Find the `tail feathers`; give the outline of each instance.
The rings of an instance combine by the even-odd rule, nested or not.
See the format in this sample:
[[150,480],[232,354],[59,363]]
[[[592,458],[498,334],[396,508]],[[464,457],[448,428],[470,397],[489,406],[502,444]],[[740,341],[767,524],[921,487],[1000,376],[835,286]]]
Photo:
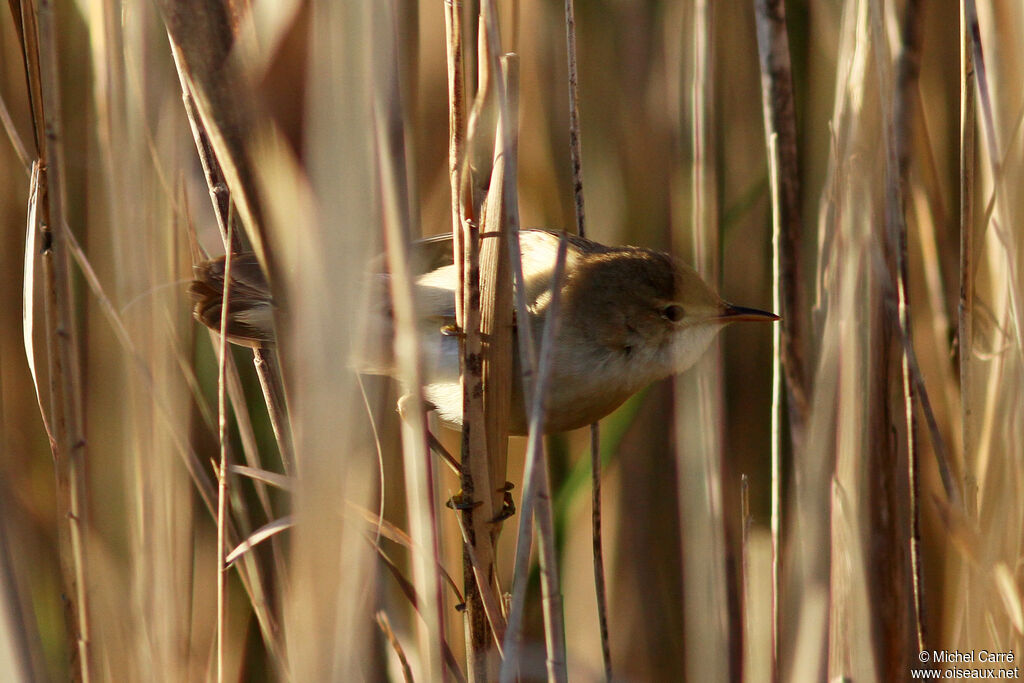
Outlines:
[[[273,315],[273,301],[267,281],[254,254],[245,253],[232,256],[226,336],[232,343],[253,347],[272,346],[275,342]],[[220,331],[223,306],[225,258],[221,258],[197,264],[194,269],[195,278],[188,289],[193,302],[193,317],[212,329]]]

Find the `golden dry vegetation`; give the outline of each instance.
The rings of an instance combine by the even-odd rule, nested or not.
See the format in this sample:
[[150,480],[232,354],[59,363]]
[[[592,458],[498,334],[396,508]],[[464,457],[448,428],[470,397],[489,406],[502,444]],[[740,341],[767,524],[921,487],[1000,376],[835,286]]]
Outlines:
[[[670,249],[694,263],[728,300],[783,313],[783,325],[730,328],[695,369],[646,389],[600,424],[609,664],[615,680],[907,680],[926,652],[1024,653],[1024,343],[1024,231],[1018,227],[1024,207],[1024,9],[1017,3],[821,0],[783,2],[582,2],[574,9],[580,121],[571,128],[565,6],[528,0],[431,2],[11,0],[0,18],[0,278],[0,680],[375,680],[605,678],[592,556],[589,431],[509,442],[506,462],[500,404],[512,348],[495,333],[513,297],[500,240],[481,240],[481,310],[465,306],[466,345],[492,353],[469,424],[488,425],[467,440],[422,416],[414,399],[404,427],[395,413],[395,383],[356,376],[347,360],[360,339],[361,287],[369,261],[386,251],[405,380],[418,378],[405,251],[409,239],[453,230],[452,208],[476,230],[538,226],[577,231],[570,129],[580,132],[586,234],[599,241]],[[187,288],[194,262],[229,246],[257,251],[278,296],[279,347],[257,353],[226,345],[191,319]],[[425,427],[467,462],[462,482],[427,450]],[[456,512],[444,504],[474,481],[494,483],[484,505]],[[504,480],[519,511],[494,535],[489,520],[504,505]],[[263,541],[221,572],[224,557],[247,539]],[[515,547],[530,539],[536,519],[532,565]],[[1010,670],[1014,662],[955,665]]]

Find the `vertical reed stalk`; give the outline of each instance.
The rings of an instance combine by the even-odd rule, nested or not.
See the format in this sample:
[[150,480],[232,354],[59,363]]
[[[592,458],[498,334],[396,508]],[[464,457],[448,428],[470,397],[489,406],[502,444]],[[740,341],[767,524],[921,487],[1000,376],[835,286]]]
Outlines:
[[530,406],[529,430],[519,531],[517,538],[512,596],[504,648],[505,658],[502,664],[500,681],[510,683],[519,676],[519,660],[522,648],[522,626],[528,577],[533,522],[536,521],[540,544],[539,557],[541,576],[548,677],[549,681],[566,681],[565,638],[551,508],[551,494],[546,461],[543,452],[544,399],[550,377],[553,346],[560,320],[560,297],[568,244],[562,239],[557,253],[552,279],[552,298],[547,312]]
[[[471,156],[485,154],[478,135],[471,137],[466,159],[460,159],[460,217],[463,217],[461,242],[463,250],[461,281],[463,311],[460,326],[464,336],[460,365],[463,408],[461,495],[470,504],[461,512],[468,539],[463,552],[464,591],[466,599],[468,675],[470,682],[488,680],[490,673],[488,652],[493,634],[487,621],[484,594],[491,589],[490,581],[494,555],[489,526],[491,506],[484,492],[485,483],[491,480],[487,450],[488,443],[483,378],[483,342],[481,332],[481,316],[482,280],[480,264],[480,207],[476,204],[475,190],[481,179],[470,177],[472,170],[467,160]],[[482,103],[491,95],[493,79],[501,77],[486,67],[487,61],[482,53],[477,55],[481,66],[476,103]],[[492,37],[485,31],[480,36],[481,44]],[[483,494],[485,499],[480,505],[477,497]],[[462,185],[463,173],[468,181]]]
[[[957,339],[957,356],[959,364],[961,441],[965,514],[970,521],[977,520],[976,491],[976,464],[974,432],[972,359],[973,352],[974,284],[975,260],[974,237],[974,210],[976,154],[976,112],[974,64],[966,0],[960,0],[960,51],[959,184],[959,285]],[[974,602],[971,576],[975,570],[964,560],[961,574],[962,600],[961,613],[971,614]]]
[[490,543],[490,530],[485,527],[489,517],[479,521],[484,531],[478,535],[472,510],[486,506],[476,504],[476,484],[490,480],[486,458],[486,440],[483,405],[482,366],[480,362],[483,353],[480,332],[480,280],[478,228],[467,219],[462,241],[465,250],[463,260],[464,311],[462,328],[465,340],[463,348],[462,379],[463,410],[461,496],[472,503],[462,514],[468,537],[463,557],[464,591],[466,599],[468,676],[471,682],[489,680],[487,651],[490,646],[491,636],[482,594],[490,589],[488,568],[494,559]]
[[911,584],[915,638],[918,651],[925,650],[924,613],[920,537],[920,471],[916,411],[918,396],[917,386],[911,372],[911,358],[913,346],[909,304],[909,272],[907,251],[906,190],[909,186],[910,160],[912,149],[915,104],[919,84],[923,15],[923,6],[920,0],[908,0],[904,10],[902,42],[896,66],[895,100],[893,106],[893,153],[897,175],[886,184],[890,189],[887,199],[888,235],[887,244],[895,264],[897,325],[901,339],[901,371],[903,388],[907,457],[907,483],[910,512],[909,545]]
[[[69,266],[67,228],[64,212],[65,200],[62,121],[55,9],[52,0],[40,0],[38,7],[22,6],[23,35],[30,86],[38,82],[39,108],[33,112],[37,138],[37,152],[44,162],[40,176],[40,196],[44,198],[39,216],[43,246],[42,254],[48,342],[47,350],[50,384],[50,410],[55,439],[52,444],[56,474],[62,573],[65,585],[66,615],[74,654],[72,669],[74,678],[89,682],[93,669],[90,646],[90,618],[86,566],[85,531],[89,524],[85,442],[82,409],[82,387],[79,363],[80,352],[74,314],[75,306]],[[30,18],[37,12],[38,24],[34,26]]]
[[[590,449],[592,488],[592,537],[594,576],[599,628],[605,679],[610,681],[612,673],[607,611],[607,594],[604,567],[601,519],[601,481],[600,428],[596,421],[590,427]],[[576,228],[577,235],[586,236],[584,197],[582,175],[582,155],[580,133],[578,79],[574,0],[565,0],[565,16],[567,48],[569,104],[569,132]]]
[[[464,265],[463,297],[465,342],[462,371],[463,381],[463,500],[469,503],[463,513],[473,553],[466,551],[464,565],[470,636],[471,680],[489,679],[492,660],[487,654],[494,634],[484,605],[497,600],[483,594],[496,592],[495,546],[504,502],[508,425],[512,379],[512,280],[508,250],[504,246],[500,235],[514,235],[518,227],[516,146],[517,142],[518,74],[514,60],[507,60],[503,69],[497,6],[491,1],[481,5],[480,78],[476,114],[492,100],[497,108],[497,126],[491,158],[491,171],[484,208],[477,210],[473,196],[461,196],[460,205],[471,205],[470,214],[483,213],[478,247],[474,243],[474,229],[463,235]],[[479,115],[469,155],[477,159],[488,153],[483,141],[491,138],[486,123]],[[473,178],[464,188],[474,188],[485,179]]]
[[887,680],[904,675],[911,661],[910,651],[917,640],[918,622],[916,605],[911,611],[883,609],[882,604],[915,605],[911,528],[905,504],[909,491],[906,473],[899,470],[902,452],[912,463],[916,458],[916,439],[912,429],[907,429],[905,445],[901,446],[893,412],[901,406],[909,426],[913,419],[910,389],[907,373],[902,373],[902,406],[893,405],[896,360],[903,369],[906,356],[897,344],[903,332],[900,321],[899,274],[902,262],[898,245],[903,222],[896,135],[895,102],[897,85],[890,60],[889,44],[883,28],[882,8],[870,4],[868,10],[872,51],[877,81],[882,147],[884,229],[872,236],[883,257],[875,264],[871,296],[870,327],[876,352],[873,371],[869,379],[869,413],[871,512],[873,529],[870,556],[874,600],[873,633],[875,639],[878,675]]
[[754,0],[761,77],[763,114],[767,149],[771,149],[770,138],[775,134],[778,172],[777,198],[779,217],[779,236],[782,244],[779,254],[780,283],[779,312],[781,316],[783,362],[786,378],[787,408],[791,438],[795,452],[800,453],[807,410],[808,380],[804,365],[803,298],[801,253],[802,233],[800,173],[799,175],[795,101],[784,0]]
[[[779,631],[782,567],[781,546],[783,477],[782,468],[782,391],[784,379],[782,368],[782,327],[776,324],[773,328],[772,345],[772,388],[770,492],[771,574],[770,643],[771,669],[769,673],[771,682],[779,680]],[[781,261],[782,242],[781,237],[781,221],[777,143],[777,134],[772,133],[768,145],[769,178],[771,187],[772,207],[772,252],[773,310],[780,310],[782,294]]]

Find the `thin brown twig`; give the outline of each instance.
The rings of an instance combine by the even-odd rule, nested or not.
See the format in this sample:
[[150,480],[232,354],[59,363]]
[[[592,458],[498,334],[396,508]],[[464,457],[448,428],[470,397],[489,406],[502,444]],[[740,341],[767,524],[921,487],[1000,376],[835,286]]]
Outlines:
[[[467,210],[471,197],[463,197],[463,174],[466,162],[466,104],[463,48],[462,7],[460,0],[445,0],[445,13],[449,125],[449,169],[454,262],[458,280],[455,292],[456,325],[465,332],[460,341],[460,378],[463,401],[464,427],[462,433],[463,464],[459,466],[461,494],[472,499],[474,492],[472,476],[468,469],[468,454],[475,444],[485,443],[482,415],[474,415],[469,390],[477,378],[472,377],[467,359],[480,352],[479,323],[479,302],[472,292],[479,292],[479,271],[477,259],[476,229]],[[480,575],[479,562],[468,541],[464,541],[463,566],[465,597],[465,615],[468,638],[466,645],[467,660],[471,679],[476,680],[486,676],[486,658],[483,654],[487,646],[486,603],[480,592],[487,589],[477,580]],[[465,528],[469,513],[459,513],[463,519],[459,520],[460,528]],[[478,426],[477,433],[471,433],[474,424]]]
[[[782,469],[782,422],[783,418],[782,399],[783,376],[782,367],[782,327],[777,325],[773,327],[772,344],[771,460],[770,503],[771,565],[770,638],[770,681],[778,681],[780,676],[779,655],[779,637],[782,569],[781,565],[782,496],[783,492]],[[769,177],[772,188],[772,257],[773,305],[777,310],[781,303],[782,294],[781,275],[781,237],[780,194],[776,189],[779,182],[778,156],[776,152],[777,138],[773,133],[768,140]]]
[[565,0],[565,9],[568,71],[569,109],[569,136],[575,209],[576,231],[582,237],[586,236],[583,186],[582,179],[582,155],[580,133],[578,79],[575,12],[573,0]]
[[[218,683],[224,680],[225,641],[227,624],[227,588],[226,584],[227,570],[226,555],[229,551],[226,544],[227,484],[227,417],[225,369],[227,352],[227,334],[229,307],[229,297],[231,284],[230,273],[233,260],[233,253],[229,249],[226,255],[224,269],[224,286],[222,296],[219,347],[218,378],[218,406],[219,448],[217,514],[217,576],[216,589],[217,601],[216,674]],[[229,220],[226,242],[230,243],[232,228]]]
[[[481,590],[480,595],[483,605],[484,612],[490,627],[490,631],[500,656],[504,657],[503,648],[503,640],[506,630],[506,623],[502,613],[500,603],[494,591]],[[464,545],[465,551],[470,557],[470,561],[474,574],[477,586],[487,583],[487,579],[482,570],[484,565],[476,556],[473,544],[470,540],[469,532],[464,519],[457,515],[457,520]]]
[[920,408],[925,418],[935,455],[941,481],[948,500],[951,506],[958,507],[962,506],[963,497],[957,484],[958,478],[954,475],[953,463],[947,446],[941,434],[924,382],[923,376],[913,347],[907,337],[901,335],[901,342],[907,355],[908,371],[914,384]]
[[593,566],[601,647],[606,682],[612,680],[612,667],[608,618],[608,610],[606,580],[604,565],[602,525],[602,493],[601,480],[602,476],[599,423],[595,422],[590,425],[590,445],[592,500],[592,513],[591,517]]
[[[460,376],[463,411],[460,476],[461,496],[468,501],[476,501],[478,482],[490,481],[486,455],[487,441],[483,394],[482,364],[483,344],[480,332],[480,291],[481,287],[479,229],[471,166],[465,158],[460,158],[458,177],[458,206],[461,234],[454,242],[461,245],[461,267],[458,272],[462,306],[456,313],[461,315],[460,328],[463,332],[460,348]],[[476,580],[478,576],[488,577],[488,572],[481,571],[480,562],[490,564],[493,553],[489,550],[490,530],[484,529],[478,544],[472,509],[462,510],[463,522],[470,531],[470,544],[476,546],[471,554],[467,543],[463,543],[463,569],[468,640],[466,650],[469,675],[472,680],[486,680],[488,673],[487,651],[492,637],[486,618],[485,600],[481,595],[491,587]],[[474,110],[479,108],[491,91],[488,78],[489,70],[482,68]],[[468,157],[481,142],[472,134],[464,152]],[[484,31],[480,39],[487,38]]]
[[[606,681],[612,679],[612,666],[609,639],[607,600],[601,520],[601,467],[599,422],[590,425],[590,450],[592,485],[592,545],[594,578],[602,656]],[[576,232],[583,238],[586,234],[584,197],[582,175],[582,153],[581,149],[575,12],[573,0],[565,0],[565,15],[567,47],[569,105],[569,131],[576,227]]]
[[[906,357],[907,366],[906,371],[908,379],[913,385],[915,399],[912,405],[919,407],[925,418],[934,451],[937,468],[949,503],[953,506],[961,506],[962,495],[957,485],[954,465],[947,446],[941,434],[928,394],[912,342],[909,336],[905,334],[901,328],[897,328],[895,335],[901,351]],[[900,315],[896,285],[892,281],[883,279],[879,287],[885,300],[885,313],[895,320]],[[877,267],[880,272],[884,269],[883,258],[879,254]]]
[[12,17],[16,25],[18,37],[22,52],[26,83],[26,93],[29,101],[30,117],[33,135],[34,151],[41,159],[46,145],[43,125],[44,115],[39,66],[39,33],[37,23],[37,13],[32,3],[26,0],[15,0],[10,3]]
[[253,348],[253,357],[254,365],[264,397],[271,425],[280,453],[283,469],[286,474],[295,475],[298,466],[291,429],[291,422],[281,365],[276,348]]
[[[463,326],[464,336],[461,373],[463,405],[462,457],[460,482],[461,496],[468,500],[476,501],[476,481],[490,481],[490,476],[486,469],[486,436],[482,402],[483,390],[479,364],[471,361],[481,358],[483,350],[479,327],[480,314],[478,293],[480,280],[478,227],[466,220],[463,238],[464,254],[463,262],[464,306]],[[462,511],[465,525],[473,532],[470,541],[475,547],[472,555],[464,543],[463,562],[469,636],[467,647],[471,680],[487,680],[487,662],[486,651],[490,641],[482,592],[489,590],[489,585],[480,585],[475,576],[487,576],[473,565],[490,561],[490,552],[487,557],[481,557],[485,545],[489,546],[490,531],[485,529],[478,545],[475,535],[476,531],[472,518],[472,509]],[[481,454],[474,458],[473,453]]]
[[244,234],[239,231],[228,231],[230,201],[230,193],[207,133],[200,117],[187,73],[184,66],[180,48],[171,39],[169,42],[182,93],[182,100],[194,142],[207,185],[220,232],[223,239],[230,244],[230,248],[237,253],[246,249],[243,245]]
[[[238,369],[232,354],[228,352],[225,357],[226,383],[227,394],[231,404],[244,456],[248,467],[261,468],[255,434],[245,399],[244,391]],[[264,515],[271,520],[274,515],[265,485],[261,481],[254,487]],[[212,347],[219,351],[219,334],[207,328]],[[205,397],[196,394],[195,400],[205,402]],[[183,367],[183,374],[191,371],[191,367]]]

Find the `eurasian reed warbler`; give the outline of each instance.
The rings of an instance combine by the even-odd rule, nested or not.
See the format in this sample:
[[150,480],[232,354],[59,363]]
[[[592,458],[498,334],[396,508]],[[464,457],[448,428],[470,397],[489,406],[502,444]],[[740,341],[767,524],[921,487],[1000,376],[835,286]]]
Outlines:
[[[550,389],[546,397],[546,433],[582,427],[609,414],[634,393],[656,380],[684,371],[698,360],[718,332],[731,322],[779,320],[773,313],[727,304],[693,269],[665,252],[630,246],[609,247],[578,236],[562,235],[569,243],[561,288],[560,322],[551,361]],[[451,258],[451,236],[418,241],[412,249],[419,272],[414,285],[423,356],[425,397],[444,422],[457,426],[462,422],[459,334],[454,332],[457,274]],[[230,342],[251,346],[274,344],[273,301],[267,281],[254,254],[244,253],[232,256],[229,312],[226,331]],[[520,230],[526,300],[534,339],[539,341],[550,305],[552,280],[560,235],[546,230]],[[393,375],[395,366],[390,340],[393,329],[385,274],[377,278],[382,285],[367,328],[365,349],[353,363],[358,372]],[[220,329],[224,274],[223,257],[197,265],[191,290],[196,318],[216,331]],[[517,378],[512,398],[510,434],[524,434],[527,429],[526,405]],[[519,378],[519,359],[515,358],[515,377]]]

